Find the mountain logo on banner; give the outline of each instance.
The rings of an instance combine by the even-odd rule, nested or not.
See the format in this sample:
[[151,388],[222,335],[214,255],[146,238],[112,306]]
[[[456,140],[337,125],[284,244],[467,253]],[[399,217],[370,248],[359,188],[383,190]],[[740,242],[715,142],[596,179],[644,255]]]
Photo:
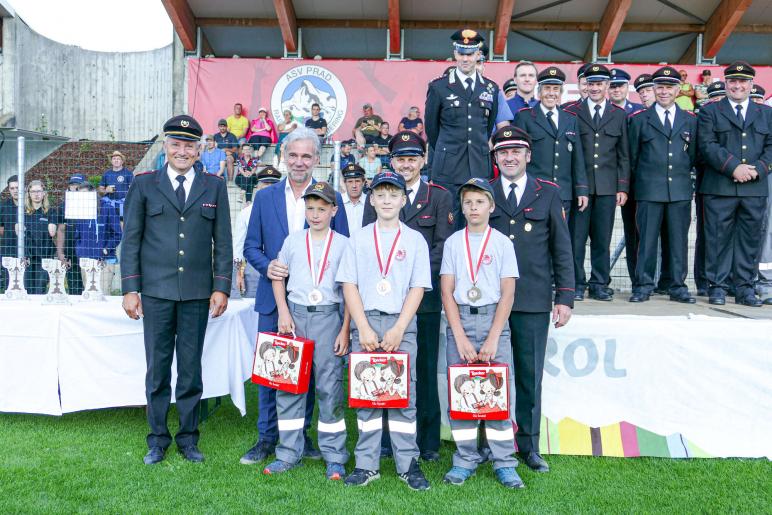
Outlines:
[[347,106],[347,99],[345,89],[337,76],[326,68],[316,65],[304,65],[291,68],[281,75],[274,86],[271,98],[271,111],[275,120],[284,120],[284,111],[289,110],[292,114],[292,118],[302,124],[307,119],[311,117],[311,104],[318,103],[321,109],[321,116],[327,121],[328,131],[328,136],[334,133],[342,124],[346,114]]

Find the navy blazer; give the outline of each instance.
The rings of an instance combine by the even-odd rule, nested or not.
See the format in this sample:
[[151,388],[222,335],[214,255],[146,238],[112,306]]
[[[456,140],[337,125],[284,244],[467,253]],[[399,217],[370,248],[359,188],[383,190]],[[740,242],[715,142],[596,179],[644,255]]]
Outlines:
[[[286,238],[289,234],[287,218],[285,192],[286,178],[280,182],[256,192],[253,199],[254,204],[252,209],[244,246],[244,257],[260,274],[255,300],[255,311],[265,315],[271,313],[276,309],[276,305],[271,282],[267,277],[267,268],[270,262],[277,257]],[[331,224],[332,229],[345,236],[349,236],[348,224],[341,194],[336,192],[336,203],[339,208]],[[317,181],[312,180],[312,184]]]

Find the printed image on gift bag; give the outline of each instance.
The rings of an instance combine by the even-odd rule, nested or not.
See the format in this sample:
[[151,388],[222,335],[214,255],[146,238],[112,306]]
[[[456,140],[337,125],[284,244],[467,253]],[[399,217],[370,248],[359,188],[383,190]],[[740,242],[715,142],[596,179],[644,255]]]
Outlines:
[[349,358],[349,408],[407,408],[409,403],[409,355],[405,353],[350,353]]
[[508,366],[501,364],[477,365],[460,364],[448,366],[448,379],[450,418],[457,420],[506,420],[509,416]]
[[266,332],[258,334],[251,382],[292,393],[307,393],[313,357],[314,341],[294,336],[281,335],[277,333]]

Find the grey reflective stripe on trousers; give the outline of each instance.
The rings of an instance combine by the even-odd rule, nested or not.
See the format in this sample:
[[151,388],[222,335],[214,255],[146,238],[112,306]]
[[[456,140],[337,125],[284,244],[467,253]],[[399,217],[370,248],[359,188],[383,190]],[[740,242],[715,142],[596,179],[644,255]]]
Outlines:
[[772,179],[768,179],[769,196],[767,201],[766,220],[762,247],[760,251],[759,268],[757,291],[762,300],[772,298]]
[[[418,459],[419,451],[416,440],[417,430],[415,400],[415,363],[417,351],[416,335],[417,329],[415,316],[405,331],[399,351],[409,353],[410,380],[409,391],[409,405],[405,409],[388,409],[388,422],[397,473],[406,473],[413,459]],[[357,468],[372,470],[380,470],[380,454],[383,418],[383,409],[367,409],[359,408],[357,414],[359,436],[354,453]],[[369,324],[378,336],[379,340],[383,338],[383,334],[395,324],[400,315],[380,314],[368,311],[366,313]],[[352,329],[352,352],[363,352],[360,344],[358,330]]]
[[[518,462],[514,455],[514,427],[511,419],[496,421],[485,421],[485,434],[490,450],[494,469],[517,466]],[[470,420],[455,420],[451,418],[450,423],[451,430],[457,449],[453,456],[453,465],[474,470],[483,461],[478,449],[478,421]],[[461,321],[465,334],[478,353],[493,323],[495,309],[477,309],[485,313],[473,315],[469,313],[468,306],[461,306]],[[493,362],[508,364],[509,370],[510,414],[514,412],[514,371],[509,326],[505,323]],[[452,330],[448,326],[447,333],[446,358],[448,366],[466,362],[460,356]]]
[[[306,307],[290,303],[290,309],[296,328],[296,334],[314,340],[313,366],[319,412],[318,421],[318,445],[323,458],[327,463],[346,463],[350,455],[346,449],[346,427],[344,417],[343,358],[335,355],[333,347],[337,336],[341,329],[342,319],[339,309],[316,312],[308,312]],[[276,458],[291,463],[297,463],[302,457],[305,443],[303,433],[307,395],[303,394],[296,395],[278,390],[276,396],[279,436],[279,442],[276,448]]]

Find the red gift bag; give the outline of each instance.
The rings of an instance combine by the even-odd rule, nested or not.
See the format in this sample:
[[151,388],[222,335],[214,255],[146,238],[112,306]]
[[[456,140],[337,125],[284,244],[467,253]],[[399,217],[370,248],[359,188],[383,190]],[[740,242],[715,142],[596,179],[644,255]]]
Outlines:
[[252,375],[252,382],[263,386],[296,394],[307,393],[313,360],[314,344],[313,340],[270,332],[258,332]]
[[401,352],[390,353],[380,352],[374,353],[358,352],[349,354],[349,408],[407,408],[409,404],[409,390],[410,386],[409,373],[409,354]]
[[487,364],[460,364],[448,366],[449,414],[451,419],[458,420],[507,420],[509,416],[509,400],[508,365],[497,363]]

